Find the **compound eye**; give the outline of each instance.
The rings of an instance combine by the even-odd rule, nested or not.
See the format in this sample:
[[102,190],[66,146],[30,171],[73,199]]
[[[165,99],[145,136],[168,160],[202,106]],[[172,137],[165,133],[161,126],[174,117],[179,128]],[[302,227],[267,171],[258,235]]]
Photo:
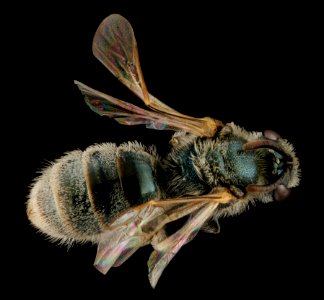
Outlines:
[[277,201],[281,201],[285,199],[289,196],[291,191],[289,191],[291,190],[283,185],[280,185],[275,189],[274,194],[274,199]]
[[266,138],[271,140],[276,141],[279,139],[281,139],[281,136],[276,132],[272,130],[265,130],[263,134]]
[[272,130],[265,130],[263,134],[266,138],[271,140],[276,141],[279,139],[281,139],[281,136],[276,132]]

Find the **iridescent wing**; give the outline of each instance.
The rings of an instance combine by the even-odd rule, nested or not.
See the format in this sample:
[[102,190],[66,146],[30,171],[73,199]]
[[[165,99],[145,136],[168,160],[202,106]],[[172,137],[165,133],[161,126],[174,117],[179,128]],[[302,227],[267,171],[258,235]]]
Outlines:
[[194,214],[191,214],[189,219],[184,226],[172,235],[164,240],[158,244],[154,246],[155,249],[152,253],[150,257],[148,262],[149,272],[149,280],[153,288],[155,287],[162,273],[171,260],[181,248],[181,247],[189,242],[194,238],[201,228],[213,215],[219,203],[207,203]]
[[[166,126],[147,127],[157,129],[164,129],[183,130],[196,135],[212,137],[218,128],[222,126],[221,122],[208,117],[202,118],[196,118],[182,114],[169,107],[150,94],[147,90],[140,65],[137,45],[134,33],[131,25],[126,19],[119,15],[114,14],[107,17],[99,26],[95,34],[93,42],[93,52],[96,58],[104,64],[117,78],[140,98],[144,101],[145,105],[158,113],[161,125],[166,123]],[[97,107],[100,106],[100,114],[112,117],[110,106],[107,106],[107,98],[113,98],[105,94],[104,101],[101,98],[94,101],[87,101],[88,105],[94,105],[93,111],[98,112]],[[132,125],[143,124],[141,118],[133,117],[130,123],[127,115],[127,121],[121,124]],[[170,120],[176,124],[169,125]],[[147,119],[143,119],[145,125]],[[80,83],[77,83],[80,88]]]
[[182,130],[193,133],[193,129],[195,128],[195,133],[199,136],[198,132],[203,127],[199,127],[198,124],[193,124],[186,122],[182,119],[173,117],[173,116],[143,109],[127,102],[120,100],[91,88],[77,81],[74,82],[78,87],[83,95],[85,95],[85,100],[87,104],[93,111],[102,116],[107,116],[114,119],[121,124],[126,125],[146,125],[147,128],[161,130]]
[[[191,232],[198,231],[203,224],[203,220],[208,219],[205,212],[205,219],[201,218],[199,211],[207,206],[210,217],[214,211],[210,208],[216,208],[219,203],[227,203],[236,199],[226,190],[217,190],[210,194],[196,197],[187,197],[175,199],[166,199],[159,201],[150,201],[139,206],[131,208],[122,213],[115,221],[111,223],[108,229],[102,236],[101,241],[98,246],[97,254],[94,265],[101,272],[106,274],[110,268],[119,266],[141,247],[150,243],[155,235],[168,223],[176,220],[190,214],[193,216],[183,228],[166,240],[168,246],[163,246],[163,241],[154,246],[156,250],[162,248],[159,253],[155,251],[156,255],[150,259],[150,281],[154,287],[162,272],[168,263],[175,254],[171,257],[169,251],[174,252],[174,247],[178,247],[177,252],[184,243],[195,236]],[[158,255],[161,252],[166,259],[160,261]],[[197,210],[199,214],[195,217]]]
[[164,210],[162,208],[155,206],[151,201],[144,204],[127,210],[118,217],[116,219],[109,227],[107,231],[102,236],[98,247],[94,265],[101,273],[106,274],[111,267],[120,265],[124,262],[141,247],[149,243],[150,239],[153,234],[142,232],[142,222],[146,220],[148,221],[162,214]]
[[116,14],[112,14],[102,21],[97,30],[94,36],[92,48],[94,56],[114,75],[125,85],[148,105],[150,101],[150,97],[146,88],[139,62],[139,58],[137,45],[134,33],[132,27],[128,21],[120,15]]

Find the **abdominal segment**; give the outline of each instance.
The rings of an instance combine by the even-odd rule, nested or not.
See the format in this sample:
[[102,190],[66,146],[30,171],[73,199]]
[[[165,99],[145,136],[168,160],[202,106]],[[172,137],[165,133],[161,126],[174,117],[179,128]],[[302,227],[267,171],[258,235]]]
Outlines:
[[[154,159],[152,155],[146,152],[144,147],[137,143],[128,143],[118,147],[112,143],[91,146],[84,151],[74,151],[70,152],[45,169],[32,188],[27,205],[27,213],[29,219],[35,227],[55,240],[68,243],[74,241],[87,241],[98,242],[102,233],[109,229],[109,224],[128,207],[146,202],[153,197],[158,197],[157,187],[152,173]],[[117,169],[118,152],[125,159],[124,171],[126,177],[123,179]],[[145,191],[138,198],[136,193],[132,195],[134,185],[128,183],[128,179],[139,178],[135,182],[138,186],[138,190]],[[147,190],[151,197],[146,197]],[[147,177],[143,172],[148,173]]]

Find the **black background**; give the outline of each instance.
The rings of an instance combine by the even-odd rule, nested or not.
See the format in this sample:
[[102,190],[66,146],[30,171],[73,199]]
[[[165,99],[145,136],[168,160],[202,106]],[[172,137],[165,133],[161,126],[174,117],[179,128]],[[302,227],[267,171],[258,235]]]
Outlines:
[[[317,158],[311,136],[318,120],[314,116],[310,123],[307,118],[315,114],[314,104],[319,98],[313,95],[313,88],[316,84],[313,67],[317,40],[313,34],[317,25],[315,10],[294,4],[290,6],[254,6],[229,4],[225,7],[219,5],[211,6],[201,1],[174,7],[175,2],[161,1],[149,4],[133,1],[92,1],[86,4],[71,1],[65,4],[51,1],[36,5],[18,4],[12,9],[2,10],[9,17],[3,28],[3,66],[9,64],[3,89],[2,130],[5,143],[3,159],[5,170],[3,219],[5,223],[3,230],[5,285],[14,284],[10,291],[12,296],[21,291],[27,296],[82,296],[89,293],[93,296],[112,298],[132,295],[137,298],[184,295],[199,292],[201,296],[210,295],[214,298],[237,296],[273,296],[314,293],[317,285],[314,272],[321,269],[317,253],[321,236],[315,233],[319,198],[311,196],[314,179],[312,158]],[[301,162],[302,174],[301,185],[293,191],[289,200],[283,203],[259,204],[240,216],[221,220],[222,230],[218,236],[201,233],[180,251],[164,272],[155,290],[151,289],[147,277],[147,260],[152,249],[148,246],[141,249],[121,267],[112,269],[105,277],[92,266],[96,251],[95,247],[89,244],[75,246],[70,249],[50,243],[30,226],[26,217],[25,208],[29,187],[38,170],[67,151],[85,148],[91,144],[110,141],[118,143],[130,140],[137,140],[146,144],[156,144],[162,155],[166,151],[171,132],[160,132],[137,127],[122,126],[107,118],[102,118],[90,111],[73,82],[74,79],[119,98],[141,106],[140,101],[95,59],[91,51],[92,37],[99,23],[111,13],[119,13],[128,19],[133,26],[137,40],[142,68],[149,92],[182,113],[199,117],[211,116],[226,122],[232,121],[250,131],[276,130],[294,145]]]

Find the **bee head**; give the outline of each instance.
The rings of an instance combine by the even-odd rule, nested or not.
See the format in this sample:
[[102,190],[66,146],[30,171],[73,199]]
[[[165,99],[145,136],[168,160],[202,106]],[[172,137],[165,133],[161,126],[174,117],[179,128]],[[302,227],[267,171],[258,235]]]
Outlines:
[[290,193],[290,188],[297,186],[299,182],[299,163],[291,144],[280,136],[279,134],[271,130],[266,130],[263,134],[254,132],[250,133],[232,124],[228,124],[229,129],[225,129],[235,136],[243,139],[242,148],[244,155],[248,156],[257,157],[258,167],[258,174],[261,175],[256,182],[250,183],[245,187],[248,193],[265,193],[269,194],[272,193],[274,200],[281,201],[288,197]]
[[261,150],[261,154],[263,158],[266,177],[268,183],[263,185],[251,184],[247,186],[247,192],[273,192],[274,200],[281,201],[288,197],[290,193],[290,188],[297,185],[298,183],[295,178],[298,177],[298,162],[294,152],[290,144],[283,140],[279,134],[271,130],[265,130],[261,138],[261,139],[249,141],[243,145],[243,151],[254,151],[258,149]]

